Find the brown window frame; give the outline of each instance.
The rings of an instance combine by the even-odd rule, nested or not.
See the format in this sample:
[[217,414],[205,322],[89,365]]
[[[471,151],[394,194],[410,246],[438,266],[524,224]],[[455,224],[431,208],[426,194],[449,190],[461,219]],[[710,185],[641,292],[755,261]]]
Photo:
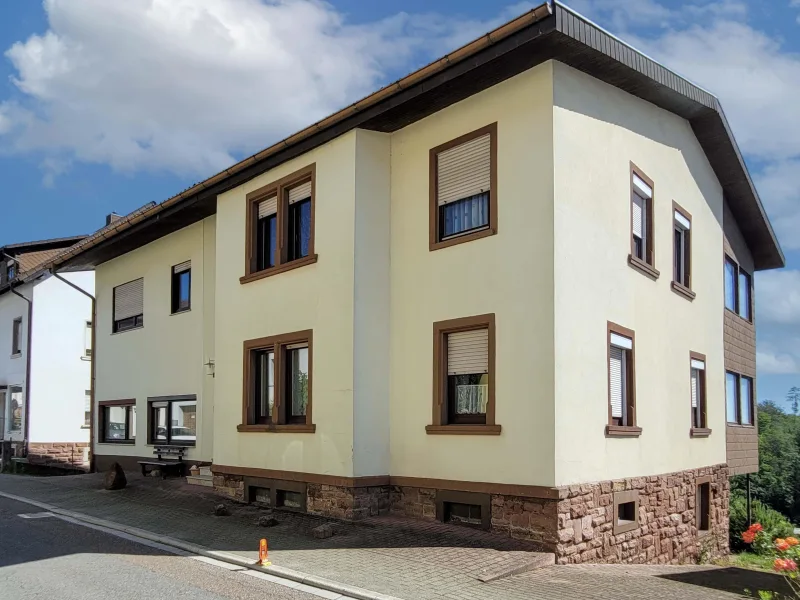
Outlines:
[[[713,497],[712,476],[704,476],[696,479],[695,483],[696,487],[695,507],[696,517],[695,525],[699,535],[705,535],[710,533],[712,529],[712,503]],[[703,512],[702,499],[702,488],[707,489],[707,505]]]
[[[708,426],[708,416],[707,411],[708,407],[707,394],[707,380],[706,371],[708,368],[706,357],[704,354],[691,351],[689,357],[690,392],[689,396],[690,418],[690,437],[707,437],[713,432]],[[700,409],[701,421],[699,424],[695,422],[696,413],[694,408],[691,405],[691,373],[693,369],[691,363],[693,360],[702,361],[705,365],[705,369],[699,371],[698,392],[698,405]]]
[[[486,314],[437,322],[433,323],[433,391],[432,424],[426,426],[426,433],[431,434],[459,434],[500,435],[501,427],[495,421],[496,338],[495,313]],[[447,390],[447,334],[480,329],[488,329],[488,353],[489,369],[488,396],[485,419],[485,423],[455,424],[449,422],[449,402]]]
[[[430,149],[429,154],[429,250],[432,251],[498,234],[497,166],[497,152],[498,148],[497,133],[497,121]],[[487,227],[482,229],[456,236],[440,239],[439,234],[438,179],[438,167],[437,156],[442,152],[482,136],[490,133],[490,182],[489,205],[489,222]]]
[[12,320],[12,340],[11,357],[17,357],[22,355],[22,324],[23,320],[21,316]]
[[[755,386],[755,378],[750,376],[726,369],[726,379],[725,383],[726,387],[725,391],[726,397],[726,425],[736,427],[755,428],[757,425],[756,417]],[[736,381],[736,421],[732,421],[728,420],[727,407],[727,375],[733,375]],[[749,392],[750,396],[749,400],[750,416],[750,423],[743,423],[741,405],[741,379],[746,379],[750,381]]]
[[[636,425],[636,391],[635,358],[636,341],[634,331],[612,322],[608,321],[606,342],[607,354],[606,370],[607,386],[607,399],[608,419],[605,432],[607,437],[638,437],[643,430]],[[611,365],[611,333],[630,339],[632,348],[626,351],[626,410],[629,424],[624,426],[616,421],[612,414],[610,369]]]
[[[197,440],[198,434],[196,421],[195,440],[173,440],[172,435],[172,417],[174,404],[180,402],[195,402],[195,415],[197,410],[198,402],[196,394],[189,394],[187,395],[179,395],[147,398],[147,444],[155,446],[176,446],[193,447],[197,445]],[[166,404],[167,412],[167,421],[169,424],[166,429],[166,440],[161,440],[157,439],[156,434],[157,424],[154,418],[155,409],[162,408]]]
[[[281,432],[314,433],[316,429],[312,419],[313,399],[313,329],[244,341],[243,346],[243,386],[242,423],[236,427],[238,432]],[[288,399],[282,398],[286,384],[286,372],[285,357],[287,350],[286,346],[304,343],[308,345],[308,400],[304,422],[293,422],[287,411],[289,404]],[[255,377],[253,361],[255,351],[271,349],[275,353],[274,398],[273,414],[278,418],[264,423],[257,423],[255,413]]]
[[[671,284],[671,289],[675,292],[691,301],[697,296],[692,290],[692,215],[675,201],[672,204],[673,214],[673,276]],[[675,235],[679,228],[682,230],[683,248],[681,248],[682,271],[683,279],[679,280],[677,271],[678,271],[677,255],[678,249]],[[678,213],[690,223],[690,229],[685,229],[675,218],[675,213]]]
[[[612,515],[613,521],[613,534],[616,535],[639,529],[639,494],[638,490],[628,490],[624,491],[614,492],[613,497],[613,511]],[[631,522],[621,523],[619,517],[619,508],[621,504],[634,503],[634,518]]]
[[[102,401],[98,402],[99,429],[98,436],[99,443],[112,444],[132,445],[136,443],[135,429],[133,432],[134,436],[131,436],[131,420],[131,410],[136,408],[136,399],[122,399],[118,400]],[[125,426],[125,438],[120,440],[106,439],[107,427],[107,409],[111,407],[126,407]]]
[[[728,312],[749,323],[753,323],[753,279],[752,275],[742,268],[738,261],[726,253],[724,254],[723,269],[728,262],[733,267],[734,273],[734,309],[727,306],[725,297],[723,299],[723,305]],[[748,286],[748,297],[749,305],[747,308],[747,316],[740,314],[740,278],[743,274],[746,279]]]
[[[171,315],[179,314],[191,311],[192,297],[192,268],[179,272],[175,272],[175,267],[179,265],[173,265],[171,269]],[[188,303],[185,307],[181,307],[180,300],[180,287],[183,274],[188,274]]]
[[[655,220],[654,216],[655,188],[654,182],[639,168],[632,162],[630,162],[630,192],[628,201],[630,217],[629,228],[630,250],[627,264],[655,280],[660,276],[660,272],[655,268]],[[646,223],[647,233],[644,250],[644,258],[639,258],[636,254],[636,249],[633,237],[633,197],[635,193],[634,174],[643,180],[652,190],[651,198],[646,200],[646,206],[647,218]]]
[[[310,264],[316,263],[318,257],[315,251],[316,166],[316,162],[309,165],[246,195],[245,271],[245,275],[240,278],[240,283],[244,284]],[[288,195],[289,189],[311,181],[310,236],[307,255],[290,261],[287,240],[289,236],[289,214]],[[261,270],[257,270],[258,214],[258,203],[273,195],[277,195],[277,215],[275,265]]]

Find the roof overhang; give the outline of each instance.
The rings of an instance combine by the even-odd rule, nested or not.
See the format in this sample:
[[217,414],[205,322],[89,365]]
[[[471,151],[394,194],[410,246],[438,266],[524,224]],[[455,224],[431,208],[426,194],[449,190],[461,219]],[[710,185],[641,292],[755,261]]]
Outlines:
[[723,188],[727,201],[752,254],[756,270],[784,267],[784,256],[717,98],[684,79],[561,4],[548,2],[448,55],[327,118],[159,204],[141,209],[72,247],[54,261],[62,270],[87,270],[216,213],[216,196],[357,127],[391,133],[550,59],[558,60],[688,120]]

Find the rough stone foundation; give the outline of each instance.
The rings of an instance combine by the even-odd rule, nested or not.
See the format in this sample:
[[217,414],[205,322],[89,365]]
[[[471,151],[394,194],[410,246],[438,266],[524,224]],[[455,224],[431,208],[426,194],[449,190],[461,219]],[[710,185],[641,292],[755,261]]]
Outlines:
[[[558,503],[558,543],[556,549],[556,559],[558,564],[579,563],[622,563],[675,564],[695,561],[702,556],[711,557],[728,554],[729,479],[727,465],[709,467],[664,475],[642,477],[571,486],[561,489],[562,498]],[[634,490],[638,495],[638,527],[625,533],[614,535],[614,493]],[[710,477],[711,501],[709,532],[698,532],[697,525],[696,498],[697,480],[704,477]]]
[[[490,530],[512,538],[536,542],[544,549],[555,553],[558,564],[595,563],[677,564],[728,554],[729,479],[727,465],[717,465],[683,472],[591,483],[558,488],[559,500],[489,494],[491,509]],[[306,508],[309,513],[347,520],[357,520],[386,512],[426,520],[437,520],[437,489],[404,486],[342,487],[309,483],[306,487]],[[627,531],[615,533],[615,495],[620,493],[638,500],[638,523]],[[214,489],[236,501],[245,502],[245,477],[233,475],[214,475]],[[710,488],[710,531],[697,531],[697,483],[708,481]]]
[[87,442],[76,443],[60,442],[53,443],[29,443],[27,459],[30,465],[79,470],[88,470],[89,465],[86,459],[89,445]]

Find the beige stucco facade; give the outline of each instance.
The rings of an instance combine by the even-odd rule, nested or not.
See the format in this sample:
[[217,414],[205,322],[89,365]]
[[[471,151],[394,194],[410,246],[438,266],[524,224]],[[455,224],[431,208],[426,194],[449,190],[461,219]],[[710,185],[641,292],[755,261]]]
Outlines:
[[[721,188],[687,121],[552,60],[465,99],[392,134],[353,130],[218,196],[216,215],[98,267],[98,401],[137,397],[139,411],[136,446],[98,445],[98,453],[144,455],[146,397],[196,393],[203,432],[191,456],[228,468],[260,469],[302,480],[303,474],[351,478],[388,476],[432,480],[552,487],[689,470],[725,463],[722,234],[723,204]],[[493,313],[496,321],[496,423],[502,427],[501,435],[434,435],[425,431],[432,419],[434,322]],[[497,234],[437,250],[429,249],[429,151],[437,145],[497,122]],[[313,330],[312,406],[314,432],[242,431],[244,341],[306,330]],[[312,164],[315,168],[314,263],[244,283],[247,195]],[[608,373],[606,327],[610,321],[636,331],[637,439],[608,438],[604,433],[608,418]],[[656,267],[662,273],[656,282],[630,267],[630,162],[655,181]],[[672,200],[691,213],[693,301],[672,292]],[[111,336],[112,287],[145,276],[145,328]],[[690,438],[689,351],[706,354],[709,438]],[[169,266],[189,257],[194,265],[192,313],[169,316]],[[215,360],[214,379],[202,364]]]
[[[197,443],[186,453],[190,460],[211,462],[213,454],[214,381],[207,363],[214,358],[214,328],[216,216],[204,220],[101,265],[96,268],[97,323],[96,340],[96,401],[136,399],[136,444],[97,443],[94,450],[101,465],[105,463],[100,456],[152,457],[153,448],[147,444],[147,400],[152,397],[193,395],[197,397]],[[113,288],[139,278],[144,278],[144,327],[113,334]],[[191,311],[171,315],[171,267],[188,260],[192,262]]]
[[[580,482],[659,474],[724,463],[726,458],[722,307],[723,289],[722,246],[723,192],[687,121],[557,62],[554,81],[555,245],[555,339],[556,485]],[[643,429],[640,437],[628,439],[606,438],[603,431],[608,418],[607,320],[634,330],[636,337],[636,387],[637,425]],[[661,272],[656,282],[628,265],[630,249],[630,162],[634,163],[654,181],[655,267]],[[673,200],[692,215],[692,284],[696,297],[692,302],[671,290],[673,263]],[[690,350],[707,355],[708,424],[713,433],[707,438],[691,439],[689,357]]]

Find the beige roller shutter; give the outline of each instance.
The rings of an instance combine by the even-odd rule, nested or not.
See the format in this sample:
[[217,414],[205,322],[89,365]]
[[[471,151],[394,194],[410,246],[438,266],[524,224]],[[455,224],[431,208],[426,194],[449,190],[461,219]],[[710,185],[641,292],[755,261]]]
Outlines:
[[180,273],[191,270],[191,260],[190,260],[183,263],[181,263],[173,267],[173,270],[175,274]]
[[448,375],[481,374],[489,372],[488,329],[480,329],[467,331],[450,333],[447,338],[447,345]]
[[114,289],[114,320],[118,321],[143,314],[143,278],[141,278],[119,286]]
[[645,222],[646,212],[646,201],[634,192],[632,202],[632,209],[633,213],[632,218],[633,234],[643,240],[646,228]]
[[698,403],[699,372],[698,370],[693,368],[691,371],[691,404],[692,408],[696,408]]
[[307,199],[311,197],[311,181],[309,181],[301,184],[297,186],[290,189],[288,193],[289,204],[293,204],[293,203]]
[[443,205],[479,194],[490,191],[491,173],[491,135],[489,133],[439,153],[437,157],[437,199],[438,205]]
[[258,218],[261,219],[271,215],[277,213],[277,195],[268,198],[262,201],[258,205]]
[[613,418],[623,418],[624,392],[625,350],[615,346],[611,346],[610,351],[609,373],[610,389],[610,399],[612,414]]

